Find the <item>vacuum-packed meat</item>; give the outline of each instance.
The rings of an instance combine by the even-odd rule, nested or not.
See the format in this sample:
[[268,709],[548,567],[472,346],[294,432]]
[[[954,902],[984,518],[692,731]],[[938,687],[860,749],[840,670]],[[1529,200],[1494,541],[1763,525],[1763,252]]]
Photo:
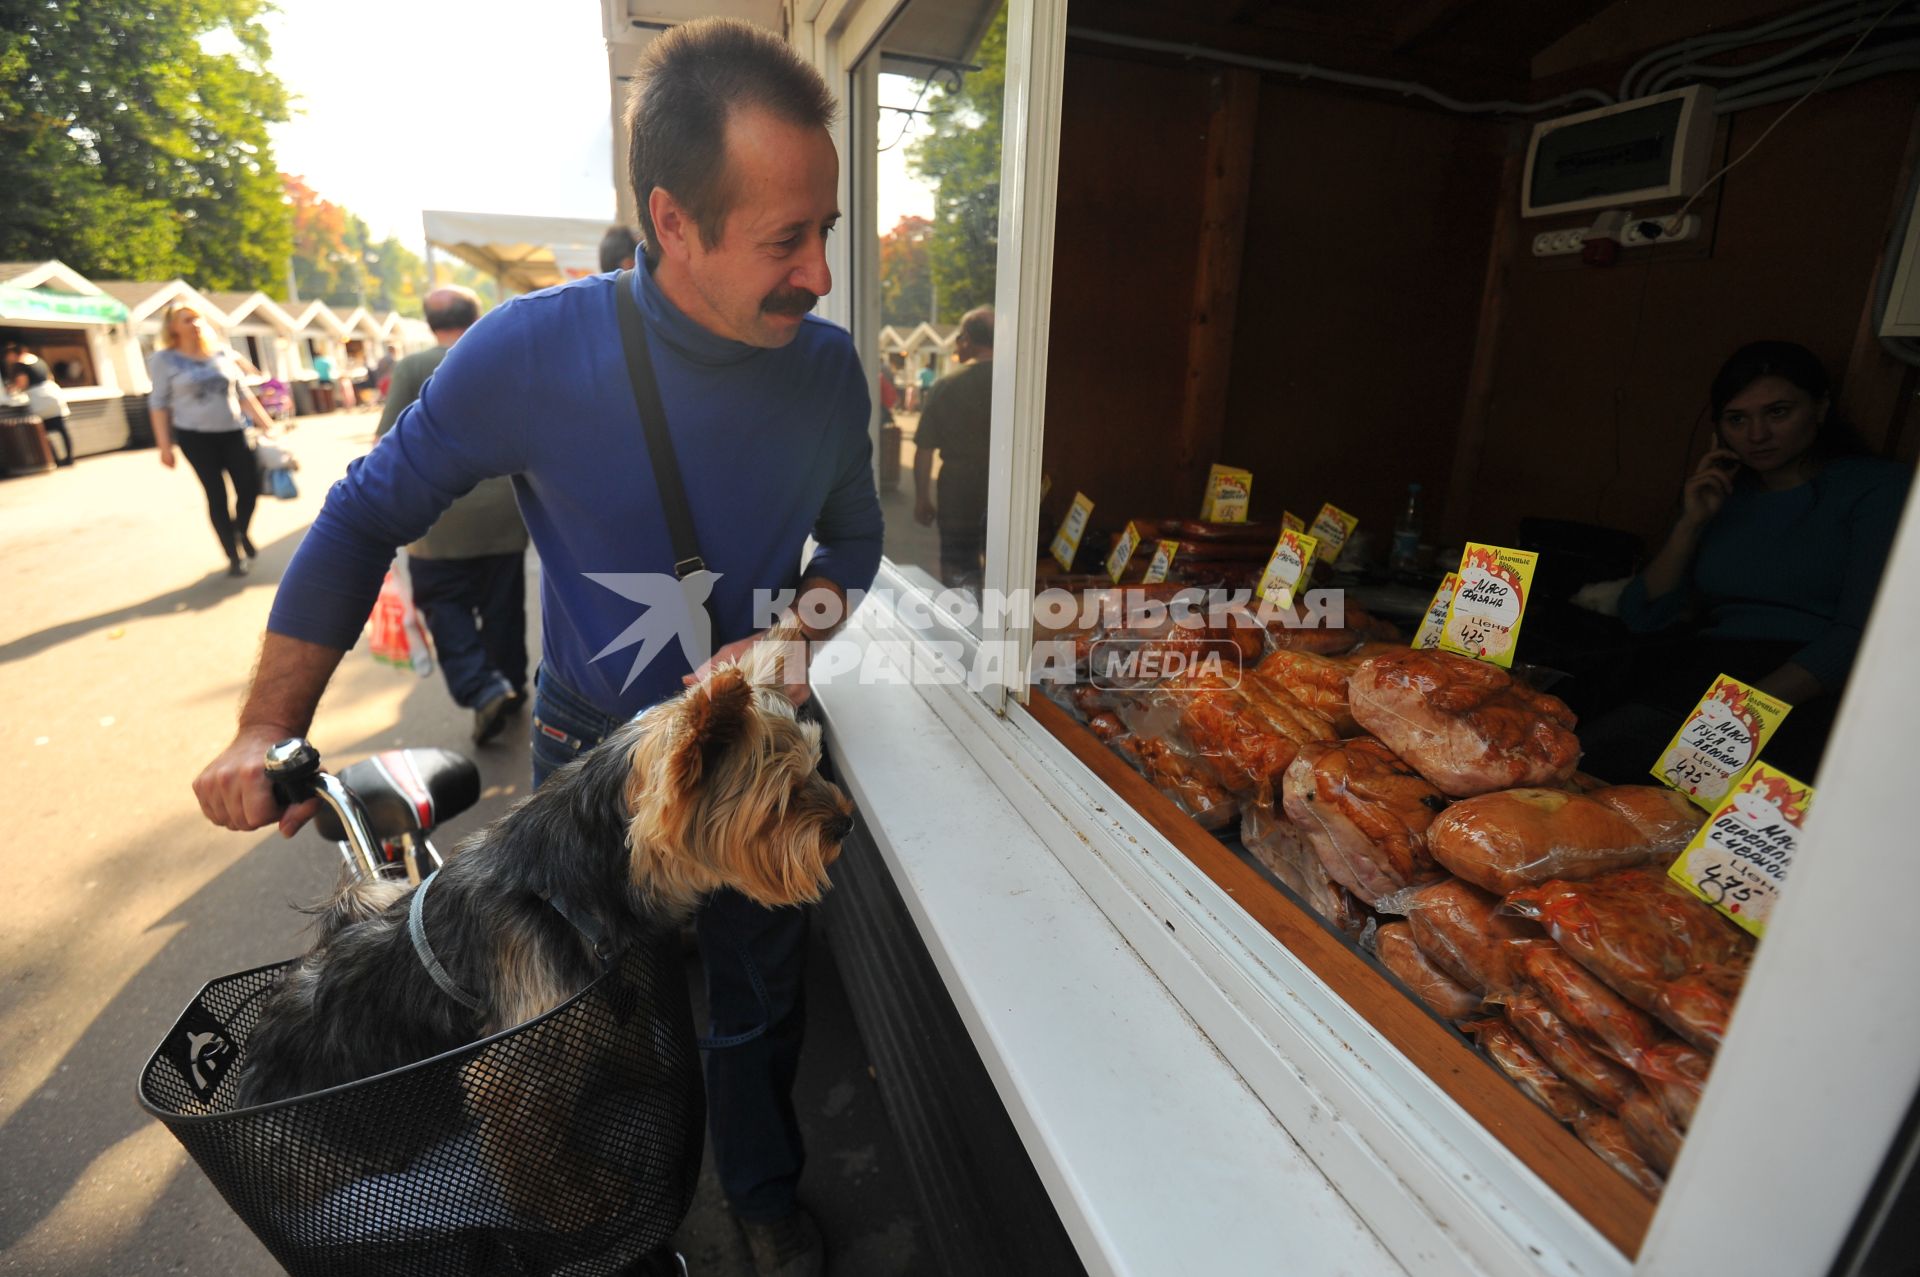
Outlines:
[[1643,1067],[1649,1050],[1663,1038],[1651,1018],[1628,1003],[1604,983],[1555,946],[1541,945],[1528,950],[1518,958],[1518,970],[1560,1018],[1582,1033],[1615,1060],[1638,1072]]
[[1563,789],[1534,787],[1505,790],[1458,801],[1437,817],[1426,832],[1433,858],[1457,875],[1484,888],[1502,894],[1551,878],[1582,879],[1644,862],[1654,854],[1655,844],[1642,835],[1632,820],[1593,796],[1574,794]]
[[1204,828],[1213,831],[1227,827],[1238,813],[1238,802],[1214,780],[1209,770],[1161,738],[1127,735],[1116,738],[1115,745],[1152,785]]
[[1529,946],[1546,943],[1540,931],[1531,922],[1497,913],[1499,900],[1458,879],[1449,878],[1399,892],[1379,902],[1383,912],[1404,914],[1419,946],[1436,964],[1464,986],[1477,992],[1507,993],[1519,990],[1523,978],[1515,966],[1518,955]]
[[1334,736],[1330,722],[1280,689],[1257,680],[1244,680],[1237,686],[1229,679],[1213,673],[1199,673],[1166,682],[1161,698],[1176,709],[1181,730],[1196,754],[1208,760],[1219,779],[1232,792],[1242,795],[1277,789],[1281,772],[1293,761],[1301,744]]
[[[1741,962],[1753,949],[1752,939],[1653,866],[1627,869],[1582,882],[1556,880],[1510,892],[1503,907],[1509,912],[1539,921],[1562,948],[1636,1006],[1662,1015],[1661,998],[1669,983],[1702,966]],[[1715,990],[1704,987],[1692,991],[1711,1004]],[[1704,1045],[1690,1031],[1675,1024],[1675,1029],[1697,1045]]]
[[1626,1128],[1619,1119],[1601,1111],[1590,1111],[1573,1123],[1575,1133],[1595,1154],[1649,1197],[1658,1198],[1665,1182],[1638,1151]]
[[1663,786],[1623,785],[1594,789],[1587,794],[1589,798],[1618,812],[1632,823],[1642,840],[1649,844],[1654,855],[1664,855],[1680,851],[1691,839],[1703,821],[1704,814],[1682,795]]
[[1712,1056],[1683,1042],[1665,1041],[1654,1046],[1648,1053],[1640,1076],[1646,1087],[1661,1104],[1676,1125],[1683,1131],[1690,1126],[1712,1064]]
[[1666,983],[1655,998],[1653,1011],[1668,1027],[1702,1051],[1715,1052],[1720,1046],[1746,974],[1747,958],[1741,955],[1727,961],[1703,964]]
[[1663,1176],[1669,1174],[1678,1156],[1684,1135],[1659,1102],[1648,1091],[1636,1089],[1617,1111],[1617,1115],[1636,1149],[1651,1167]]
[[1333,880],[1308,844],[1304,833],[1293,823],[1272,811],[1268,801],[1249,800],[1244,806],[1241,827],[1241,844],[1264,866],[1320,916],[1351,937],[1360,937],[1370,916],[1351,894]]
[[1506,1017],[1530,1044],[1561,1075],[1592,1100],[1609,1110],[1617,1110],[1637,1086],[1633,1072],[1611,1059],[1579,1035],[1539,997],[1530,993],[1516,993],[1503,997]]
[[1521,785],[1546,785],[1565,781],[1578,765],[1579,743],[1572,730],[1577,718],[1561,700],[1527,687],[1496,666],[1446,652],[1406,650],[1373,656],[1359,663],[1349,682],[1350,706],[1357,722],[1451,797],[1466,797]]
[[1587,1108],[1576,1091],[1533,1051],[1511,1026],[1498,1019],[1486,1019],[1463,1025],[1462,1029],[1475,1039],[1493,1062],[1531,1098],[1561,1122],[1574,1122],[1586,1114]]
[[1455,981],[1429,959],[1413,938],[1409,924],[1401,921],[1381,925],[1375,932],[1375,952],[1381,963],[1435,1013],[1448,1020],[1459,1020],[1476,1013],[1481,1004],[1481,998]]
[[1361,737],[1350,740],[1317,742],[1304,745],[1285,773],[1282,789],[1285,811],[1306,833],[1330,874],[1364,901],[1373,902],[1392,892],[1442,875],[1427,849],[1427,826],[1447,802],[1440,792],[1373,738]]
[[1351,715],[1347,686],[1354,665],[1346,660],[1303,651],[1282,649],[1269,654],[1247,673],[1249,677],[1261,679],[1280,687],[1302,704],[1327,718],[1338,736],[1352,736],[1358,729]]

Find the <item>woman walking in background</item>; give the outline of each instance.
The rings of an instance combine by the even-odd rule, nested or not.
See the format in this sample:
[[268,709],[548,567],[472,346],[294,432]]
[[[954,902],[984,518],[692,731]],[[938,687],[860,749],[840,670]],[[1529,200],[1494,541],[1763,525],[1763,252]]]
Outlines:
[[[175,302],[165,313],[158,348],[148,363],[153,387],[149,403],[156,444],[164,467],[175,466],[175,446],[183,453],[206,492],[210,521],[229,562],[229,576],[244,576],[257,552],[247,533],[259,491],[259,474],[244,431],[249,416],[264,429],[271,428],[271,419],[245,382],[235,353],[223,345],[216,349],[202,316],[189,304]],[[235,492],[230,510],[227,489],[229,478]]]

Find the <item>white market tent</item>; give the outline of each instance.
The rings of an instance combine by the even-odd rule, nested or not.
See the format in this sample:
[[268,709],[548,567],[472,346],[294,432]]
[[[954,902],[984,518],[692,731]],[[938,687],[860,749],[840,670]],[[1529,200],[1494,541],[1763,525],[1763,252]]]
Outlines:
[[612,221],[604,220],[426,210],[423,216],[431,272],[433,250],[440,249],[499,280],[503,298],[509,292],[530,292],[598,272],[598,245]]

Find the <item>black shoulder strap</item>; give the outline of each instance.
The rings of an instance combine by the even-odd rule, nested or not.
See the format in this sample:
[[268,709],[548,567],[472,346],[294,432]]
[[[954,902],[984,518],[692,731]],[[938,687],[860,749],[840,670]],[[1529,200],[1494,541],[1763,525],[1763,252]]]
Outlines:
[[644,320],[634,296],[634,269],[623,270],[616,278],[617,307],[628,372],[672,545],[675,575],[682,580],[707,568],[699,550],[692,514],[668,429],[667,420],[647,342]]

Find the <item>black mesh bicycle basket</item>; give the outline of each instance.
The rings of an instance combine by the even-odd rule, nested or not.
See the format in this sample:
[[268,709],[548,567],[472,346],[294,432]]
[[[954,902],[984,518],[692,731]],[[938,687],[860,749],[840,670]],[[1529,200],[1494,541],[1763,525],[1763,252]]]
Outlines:
[[313,1094],[242,1109],[231,1108],[258,1010],[293,962],[227,975],[203,987],[147,1063],[137,1086],[140,1103],[174,1133],[232,1208],[284,1267],[296,1275],[611,1274],[668,1241],[692,1202],[701,1154],[704,1096],[682,966],[672,945],[637,946],[573,999],[528,1023],[431,1059]]

